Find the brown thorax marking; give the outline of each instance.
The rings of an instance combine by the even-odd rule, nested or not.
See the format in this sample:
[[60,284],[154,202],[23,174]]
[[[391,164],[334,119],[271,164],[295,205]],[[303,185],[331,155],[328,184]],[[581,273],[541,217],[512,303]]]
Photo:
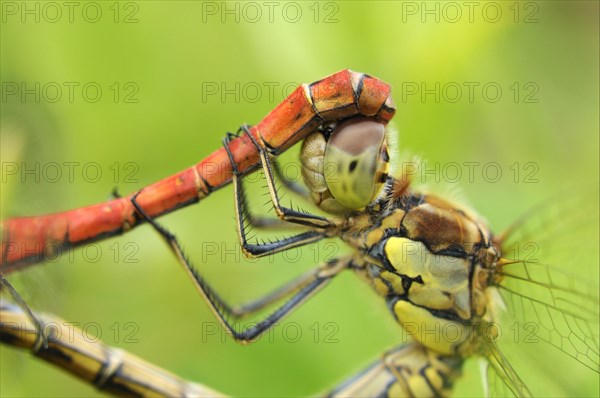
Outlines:
[[[478,323],[486,313],[488,302],[486,290],[490,284],[499,255],[498,249],[492,244],[488,230],[470,215],[446,201],[433,196],[423,196],[423,201],[411,208],[401,208],[401,198],[393,198],[395,205],[383,212],[367,211],[349,217],[346,230],[342,232],[342,239],[359,251],[354,262],[355,269],[382,297],[404,296],[400,299],[430,310],[454,313],[458,322],[465,322],[465,333],[473,333],[467,325]],[[430,259],[425,262],[432,267],[422,269],[410,262],[395,261],[395,270],[389,270],[377,259],[371,257],[367,251],[376,245],[384,245],[384,255],[388,255],[385,250],[390,239],[399,239],[425,246],[424,251]],[[477,345],[471,338],[460,344],[456,349],[465,353],[475,350]],[[407,291],[404,284],[406,278],[414,280]],[[430,321],[437,322],[437,316],[433,311]],[[451,273],[444,277],[444,269]]]

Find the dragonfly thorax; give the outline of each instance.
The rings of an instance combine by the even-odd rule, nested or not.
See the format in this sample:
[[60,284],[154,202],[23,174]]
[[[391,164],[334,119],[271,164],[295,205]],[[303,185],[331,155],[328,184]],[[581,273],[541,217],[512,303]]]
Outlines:
[[361,253],[359,272],[387,302],[395,317],[408,334],[427,347],[443,354],[465,356],[478,349],[478,328],[487,310],[487,290],[493,265],[498,258],[497,250],[491,242],[489,233],[485,227],[461,210],[444,201],[431,196],[409,194],[401,198],[390,200],[392,205],[378,217],[374,213],[361,215],[370,221],[362,223],[361,231],[348,231],[345,239]]
[[302,176],[315,204],[325,211],[336,214],[345,213],[362,209],[374,201],[381,193],[389,172],[389,136],[384,125],[372,119],[360,117],[347,120],[336,125],[327,125],[308,136],[304,141],[301,150]]

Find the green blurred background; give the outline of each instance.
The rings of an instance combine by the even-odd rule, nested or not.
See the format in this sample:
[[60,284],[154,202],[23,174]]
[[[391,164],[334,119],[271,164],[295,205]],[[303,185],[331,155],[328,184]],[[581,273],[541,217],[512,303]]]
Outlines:
[[[556,193],[598,190],[598,2],[502,2],[495,5],[433,2],[303,2],[239,3],[173,1],[78,3],[71,9],[59,3],[3,1],[0,69],[2,84],[2,217],[41,214],[74,208],[106,200],[115,185],[126,194],[195,163],[218,147],[224,134],[244,123],[256,123],[299,83],[315,81],[343,68],[369,73],[392,85],[402,154],[416,154],[438,168],[439,185],[431,174],[426,181],[431,190],[466,199],[499,232],[525,210]],[[52,263],[10,277],[33,306],[82,325],[98,325],[105,342],[128,350],[182,376],[235,396],[302,396],[326,390],[378,357],[383,351],[401,342],[404,336],[381,300],[351,274],[344,275],[285,321],[268,337],[246,348],[211,333],[218,326],[166,246],[152,230],[144,226],[126,235],[95,245],[90,253],[79,250]],[[248,262],[241,257],[234,227],[232,191],[226,187],[201,203],[160,220],[180,237],[189,255],[228,301],[237,302],[260,295],[333,253],[347,250],[339,243],[298,252],[298,261],[278,254],[272,261]],[[98,396],[96,390],[22,353],[1,346],[1,396]],[[525,378],[540,395],[598,395],[598,376],[574,362],[552,354],[557,361],[541,367],[543,355],[522,366]],[[476,396],[482,393],[477,360],[468,362],[455,394]],[[597,279],[598,261],[577,265]],[[472,180],[465,162],[478,162]],[[462,178],[454,179],[454,163],[461,165]],[[254,199],[256,209],[262,209],[263,196]],[[37,169],[37,174],[20,174],[24,168]],[[72,178],[67,174],[69,161],[75,166]],[[497,178],[491,173],[499,168],[503,174]],[[251,192],[261,194],[261,182]],[[483,174],[486,163],[494,167]]]

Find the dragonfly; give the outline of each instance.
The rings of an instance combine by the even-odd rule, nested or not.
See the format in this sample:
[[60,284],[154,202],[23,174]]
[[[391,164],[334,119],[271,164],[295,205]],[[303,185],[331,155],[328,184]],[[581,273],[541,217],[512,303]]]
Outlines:
[[[578,363],[598,373],[598,292],[563,268],[539,262],[513,245],[522,230],[526,230],[533,217],[522,219],[505,232],[495,236],[481,218],[468,208],[434,195],[413,189],[410,180],[399,172],[395,134],[388,124],[395,112],[389,85],[366,74],[345,70],[314,83],[301,86],[256,126],[242,126],[236,134],[227,134],[221,148],[195,166],[134,193],[103,204],[47,216],[9,219],[2,224],[2,270],[4,274],[23,268],[63,250],[130,230],[138,224],[147,223],[165,240],[224,329],[240,344],[250,343],[321,290],[344,271],[353,272],[383,298],[393,317],[410,337],[408,341],[384,353],[381,359],[329,392],[328,396],[450,396],[466,360],[472,357],[484,358],[484,373],[490,396],[499,391],[516,396],[534,395],[504,354],[500,340],[505,313],[519,319],[532,320],[539,328],[533,332],[535,337],[575,359]],[[237,230],[243,253],[250,258],[266,256],[336,237],[352,248],[352,254],[325,262],[260,299],[237,306],[228,305],[197,270],[184,253],[178,238],[156,221],[156,217],[207,197],[211,192],[232,182]],[[264,218],[249,211],[245,174],[262,169],[276,218]],[[303,184],[288,180],[282,174],[276,156],[300,141]],[[294,224],[303,231],[268,243],[248,239],[249,227],[271,229]],[[282,206],[279,185],[313,203],[325,216]],[[282,303],[262,321],[238,331],[230,321],[265,309],[278,303]],[[538,235],[523,239],[538,244]]]

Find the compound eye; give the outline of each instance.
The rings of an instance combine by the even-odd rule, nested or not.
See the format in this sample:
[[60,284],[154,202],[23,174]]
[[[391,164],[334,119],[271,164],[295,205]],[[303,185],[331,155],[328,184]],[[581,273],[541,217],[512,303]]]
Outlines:
[[326,147],[324,161],[325,180],[328,188],[335,200],[345,207],[356,210],[363,208],[372,202],[378,195],[387,171],[388,156],[385,140],[385,128],[383,124],[369,119],[355,119],[340,124],[332,133]]

